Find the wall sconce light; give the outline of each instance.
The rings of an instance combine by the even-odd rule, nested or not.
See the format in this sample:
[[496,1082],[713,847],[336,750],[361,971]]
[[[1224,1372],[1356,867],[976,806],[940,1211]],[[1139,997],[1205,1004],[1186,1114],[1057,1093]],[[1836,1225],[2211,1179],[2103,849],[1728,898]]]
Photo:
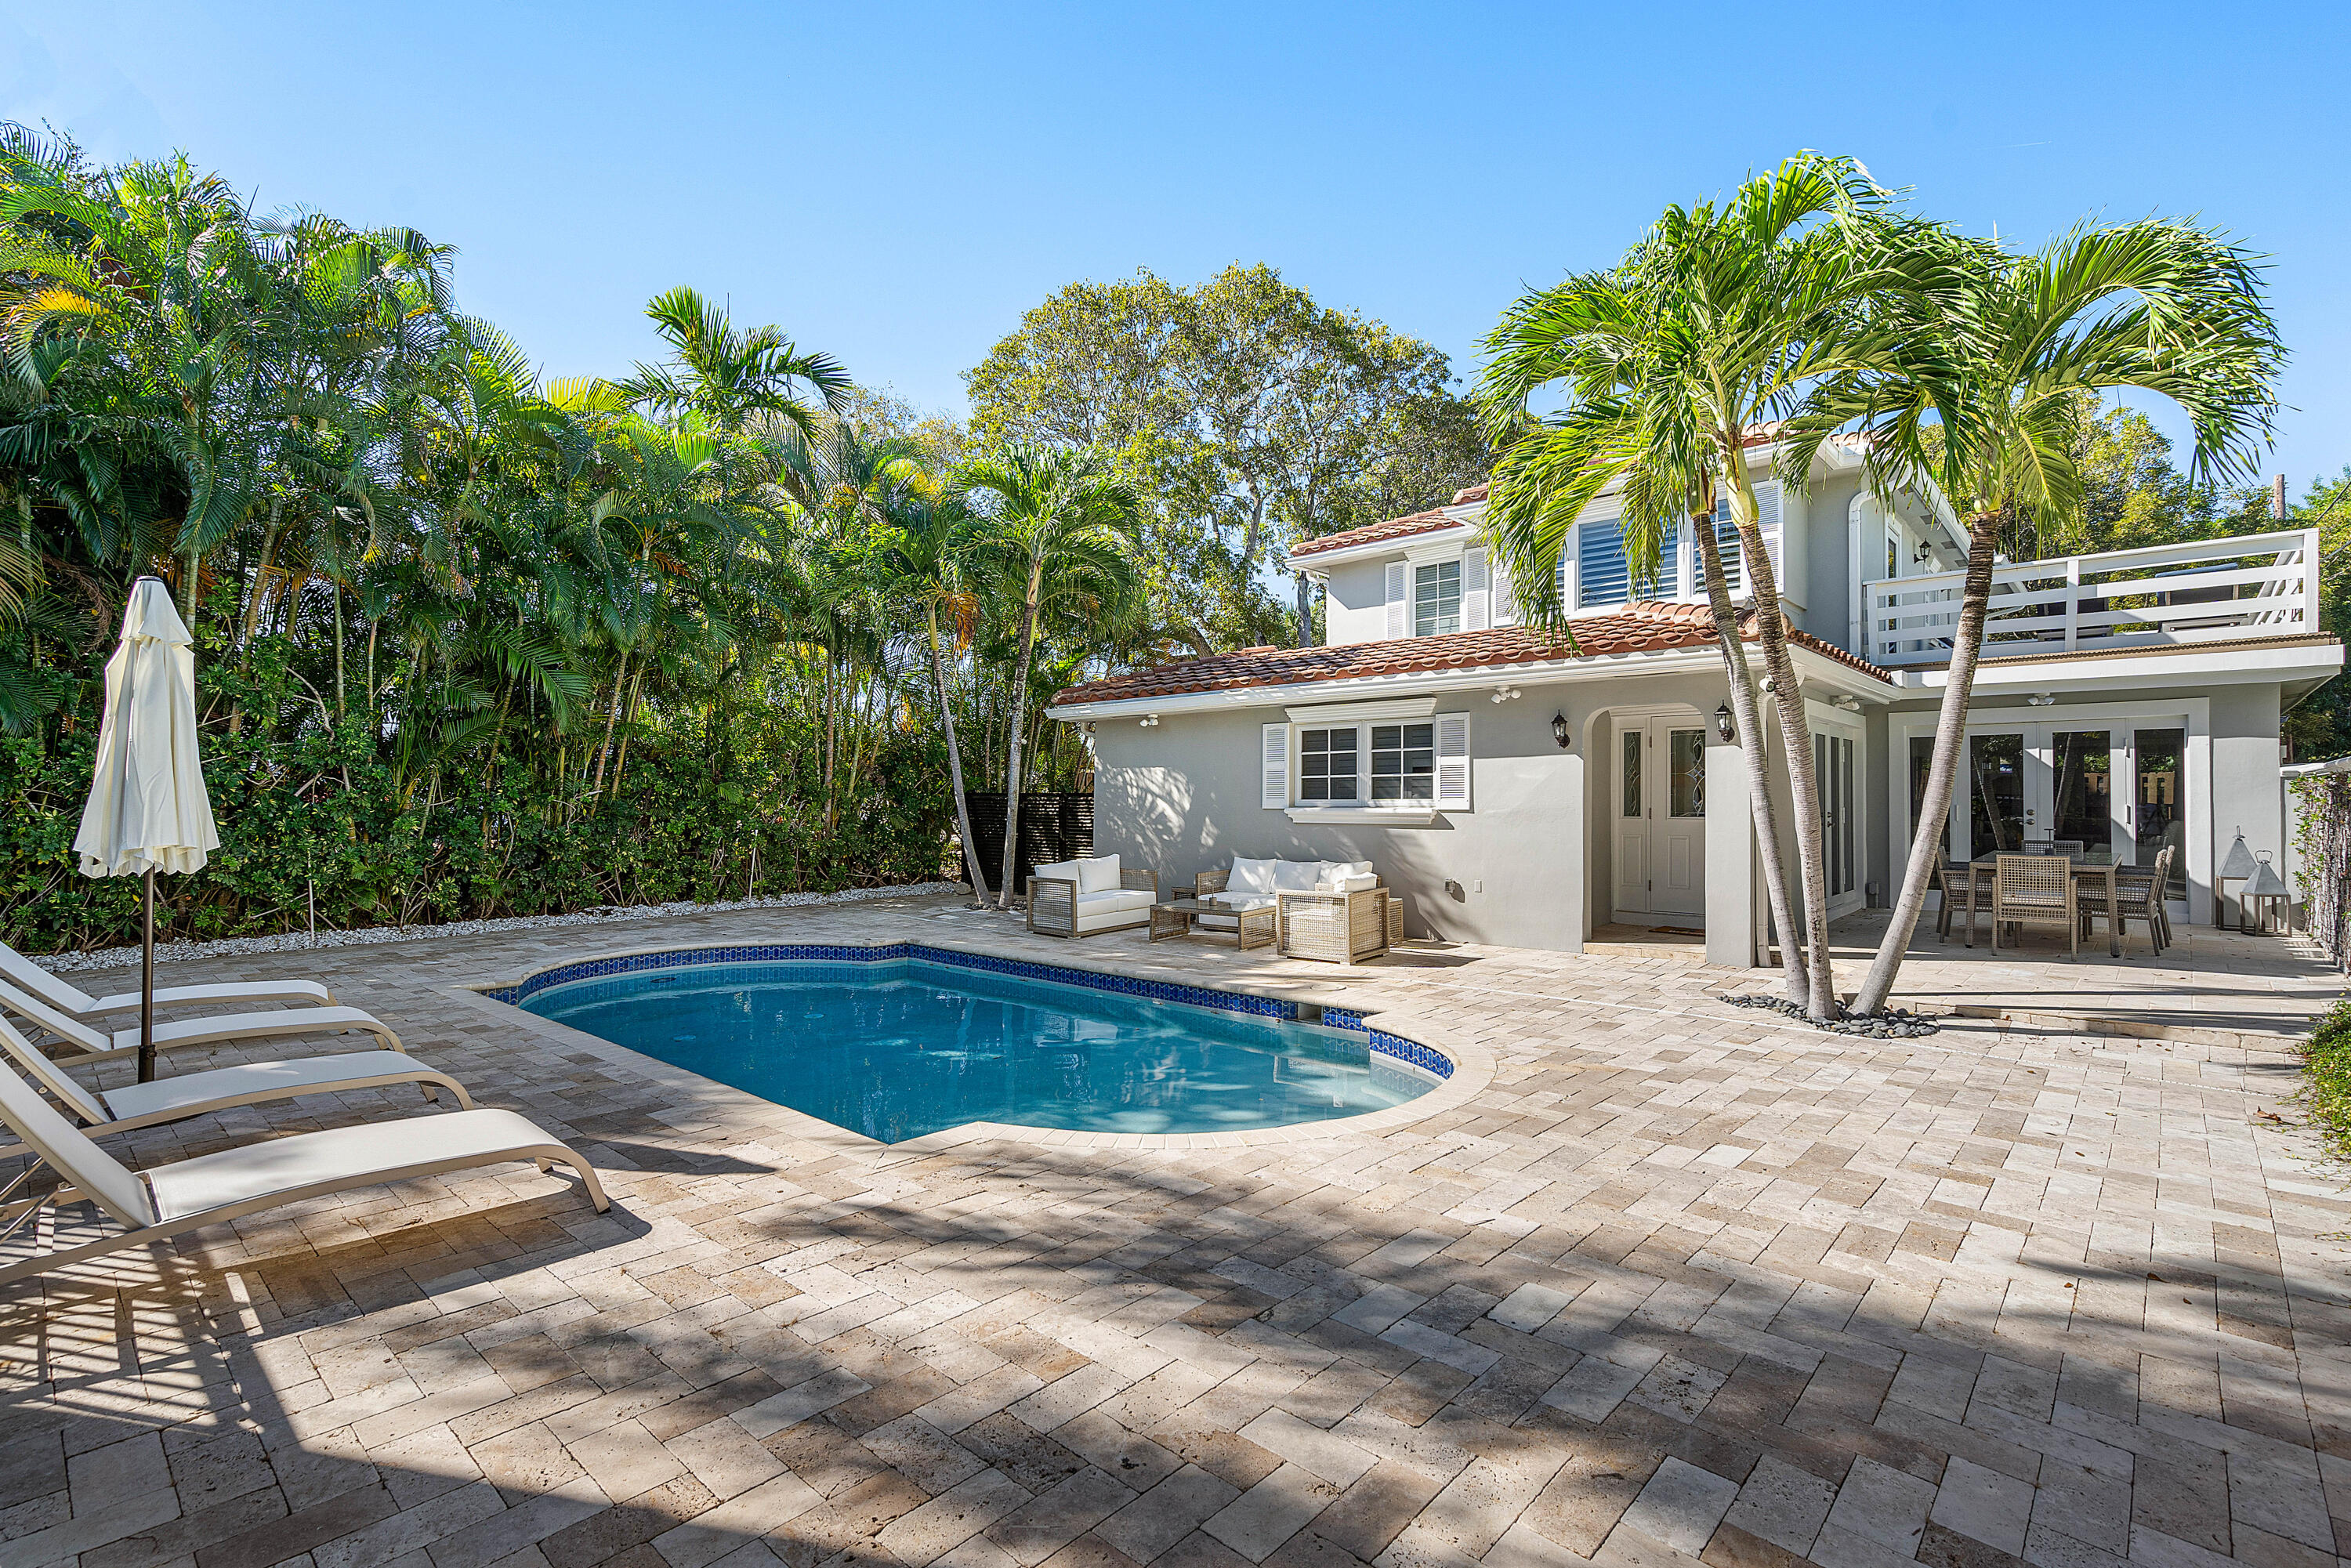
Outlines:
[[1140,722],[1140,727],[1155,727],[1159,726],[1161,722],[1159,716],[1155,714],[1148,714]]
[[1567,720],[1562,712],[1558,712],[1551,722],[1551,730],[1558,747],[1563,750],[1571,748],[1573,737],[1571,722]]
[[1717,731],[1723,744],[1733,744],[1737,739],[1737,732],[1733,714],[1725,704],[1718,706],[1714,716]]

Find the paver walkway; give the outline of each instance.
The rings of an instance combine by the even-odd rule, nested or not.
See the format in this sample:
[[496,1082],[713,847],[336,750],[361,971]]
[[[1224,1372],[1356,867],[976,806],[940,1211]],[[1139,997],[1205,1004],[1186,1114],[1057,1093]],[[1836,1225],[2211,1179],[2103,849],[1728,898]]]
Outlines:
[[[1190,943],[1048,943],[912,901],[172,966],[172,979],[323,972],[344,998],[396,1020],[411,1048],[583,1147],[609,1175],[611,1216],[527,1166],[328,1199],[0,1295],[0,1564],[199,1568],[552,1568],[860,1567],[1554,1568],[1572,1563],[1886,1564],[2321,1568],[2351,1548],[2351,1362],[2343,1191],[2310,1161],[2282,1053],[1964,1024],[1916,1042],[1823,1037],[1706,1000],[1723,977],[1667,959],[1615,962],[1491,950],[1412,954],[1353,975]],[[1235,1150],[1064,1151],[997,1143],[893,1148],[819,1134],[753,1098],[610,1051],[552,1050],[445,987],[598,950],[788,936],[800,939],[921,936],[1136,972],[1237,978],[1437,1017],[1496,1053],[1494,1082],[1464,1106],[1398,1129]],[[420,1112],[415,1097],[387,1092],[228,1115],[118,1141],[149,1163],[283,1131]]]

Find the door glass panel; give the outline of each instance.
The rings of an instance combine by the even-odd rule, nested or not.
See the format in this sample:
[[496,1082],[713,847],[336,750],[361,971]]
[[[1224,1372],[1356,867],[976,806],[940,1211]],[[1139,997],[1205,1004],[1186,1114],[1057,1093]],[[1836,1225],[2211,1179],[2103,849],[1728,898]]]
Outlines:
[[1834,897],[1853,893],[1856,878],[1857,848],[1853,776],[1854,744],[1848,737],[1826,733],[1814,734],[1816,793],[1821,818],[1823,862],[1827,890]]
[[1639,818],[1642,813],[1642,796],[1641,757],[1644,731],[1635,729],[1624,732],[1621,737],[1622,776],[1620,814],[1626,818]]
[[1970,855],[1979,856],[1998,852],[2022,851],[2025,834],[2025,777],[2023,737],[2018,733],[1975,735],[1969,739]]
[[2134,736],[2135,771],[2134,792],[2135,863],[2151,866],[2164,847],[2175,849],[2168,896],[2179,899],[2187,895],[2182,807],[2184,732],[2179,728],[2137,729]]
[[1704,814],[1703,794],[1705,764],[1702,729],[1677,729],[1669,732],[1669,814],[1676,818],[1701,818]]
[[[1909,819],[1914,834],[1922,827],[1919,820],[1932,766],[1934,742],[1932,737],[1913,737],[1909,743]],[[1951,859],[1948,811],[1943,820],[1931,829],[1942,841],[1942,854],[1945,859]]]
[[2053,838],[2063,841],[2079,841],[2086,852],[2104,852],[2112,849],[2113,806],[2110,738],[2106,730],[2053,733],[2050,743],[2053,786]]

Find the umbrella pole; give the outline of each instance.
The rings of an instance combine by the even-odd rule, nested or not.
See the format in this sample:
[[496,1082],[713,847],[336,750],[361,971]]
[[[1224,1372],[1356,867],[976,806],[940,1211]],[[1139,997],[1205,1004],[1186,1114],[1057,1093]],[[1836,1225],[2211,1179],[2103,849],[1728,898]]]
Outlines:
[[137,1060],[137,1082],[152,1082],[154,1076],[153,1013],[153,990],[155,872],[152,867],[144,873],[144,906],[142,948],[142,974],[141,1016],[141,1039]]

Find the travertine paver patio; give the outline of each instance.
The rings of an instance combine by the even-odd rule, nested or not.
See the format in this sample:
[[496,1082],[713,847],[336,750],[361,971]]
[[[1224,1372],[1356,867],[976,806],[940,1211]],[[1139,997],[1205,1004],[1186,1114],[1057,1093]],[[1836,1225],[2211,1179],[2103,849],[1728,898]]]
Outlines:
[[[411,1048],[582,1145],[608,1173],[616,1209],[596,1218],[572,1184],[521,1167],[354,1195],[202,1234],[179,1249],[0,1292],[0,1563],[427,1568],[940,1563],[952,1568],[1321,1568],[1610,1563],[2038,1565],[2317,1568],[2351,1546],[2351,1383],[2342,1190],[2310,1161],[2283,1053],[1966,1023],[1916,1042],[1828,1038],[1706,1000],[1724,977],[1671,958],[1615,961],[1477,949],[1412,954],[1353,975],[1191,943],[1042,943],[1001,922],[910,901],[172,966],[172,979],[311,972],[400,1025]],[[1136,972],[1211,977],[1409,1009],[1482,1043],[1498,1060],[1493,1082],[1463,1106],[1398,1129],[1231,1150],[1060,1151],[1009,1144],[882,1146],[817,1134],[758,1101],[613,1052],[553,1048],[448,986],[594,952],[671,943],[905,935]],[[120,1142],[149,1162],[279,1131],[420,1112],[413,1096],[371,1092],[133,1134]]]

